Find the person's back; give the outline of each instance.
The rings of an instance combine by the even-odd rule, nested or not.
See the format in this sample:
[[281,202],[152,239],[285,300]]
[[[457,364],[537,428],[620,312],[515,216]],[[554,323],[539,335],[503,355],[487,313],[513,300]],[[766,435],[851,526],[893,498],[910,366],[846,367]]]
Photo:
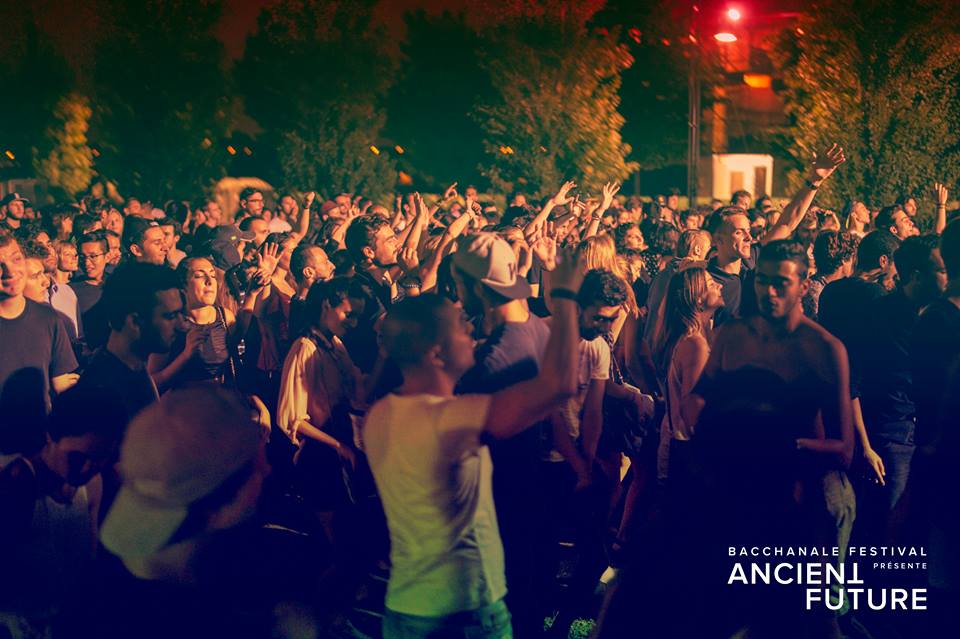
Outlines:
[[506,592],[502,549],[491,488],[492,464],[488,448],[479,440],[491,401],[488,395],[469,395],[447,398],[425,394],[410,396],[389,395],[375,405],[367,416],[363,439],[390,526],[392,571],[385,604],[392,610],[410,615],[439,616],[480,608],[501,599]]

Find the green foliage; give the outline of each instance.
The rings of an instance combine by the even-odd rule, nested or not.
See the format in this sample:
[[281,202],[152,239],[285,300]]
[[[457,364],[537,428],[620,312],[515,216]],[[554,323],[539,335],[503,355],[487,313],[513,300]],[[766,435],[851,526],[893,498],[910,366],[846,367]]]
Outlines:
[[621,72],[630,66],[632,59],[624,45],[617,43],[617,33],[590,32],[580,20],[559,20],[549,16],[537,21],[521,20],[504,24],[493,33],[483,59],[483,66],[495,81],[496,97],[493,102],[476,106],[475,114],[484,129],[487,160],[482,169],[495,190],[509,191],[515,189],[537,196],[551,194],[564,179],[576,178],[586,192],[598,193],[604,181],[625,179],[637,166],[626,160],[631,148],[622,140],[620,130],[625,121],[618,110]]
[[[51,114],[58,101],[73,85],[73,77],[65,61],[55,50],[43,32],[38,29],[30,6],[11,3],[0,8],[0,21],[4,26],[5,34],[0,40],[0,84],[4,87],[5,97],[0,102],[0,166],[11,165],[12,173],[19,176],[28,174],[33,148],[43,136],[51,120]],[[10,151],[15,159],[10,161],[5,151]]]
[[407,34],[402,49],[403,58],[398,81],[392,89],[389,96],[387,134],[390,139],[405,149],[401,165],[416,181],[438,191],[458,179],[462,187],[479,181],[478,167],[483,157],[483,131],[470,115],[475,103],[491,100],[493,88],[487,75],[480,67],[478,56],[482,43],[480,35],[467,24],[465,16],[446,13],[436,17],[418,11],[406,17]]
[[224,175],[224,151],[219,143],[225,136],[228,124],[229,99],[223,65],[223,48],[212,32],[221,12],[221,0],[146,0],[142,2],[103,0],[103,18],[108,21],[109,35],[102,38],[95,52],[93,138],[101,148],[96,167],[103,176],[117,184],[121,194],[160,199],[202,192]]
[[46,181],[53,194],[66,196],[72,199],[87,189],[93,178],[93,156],[87,137],[92,110],[88,99],[82,95],[73,93],[61,99],[54,110],[53,122],[46,132],[44,148],[34,149],[34,169],[38,177]]
[[278,165],[267,179],[277,179],[290,189],[315,189],[329,194],[360,191],[380,199],[393,190],[396,179],[395,166],[385,153],[375,154],[369,148],[377,143],[386,120],[381,103],[391,83],[394,62],[383,52],[381,35],[369,22],[373,3],[368,0],[346,3],[329,0],[284,0],[270,5],[260,13],[257,32],[247,40],[244,59],[238,64],[235,75],[248,112],[264,130],[259,141],[278,150]]
[[848,161],[828,183],[821,198],[837,206],[848,197],[865,198],[874,205],[891,204],[899,193],[922,194],[935,180],[954,185],[960,168],[960,115],[957,86],[960,63],[960,34],[957,5],[949,0],[823,0],[807,10],[797,25],[804,35],[798,36],[796,30],[784,35],[774,50],[786,87],[783,93],[792,125],[783,134],[790,142],[784,145],[797,163],[790,178],[795,186],[802,176],[800,169],[816,149],[835,139],[844,147]]
[[[688,144],[688,81],[691,47],[685,40],[689,30],[689,15],[675,15],[670,5],[659,0],[609,0],[593,21],[596,26],[611,29],[620,27],[621,39],[627,46],[635,62],[622,73],[621,110],[625,117],[622,134],[632,147],[632,155],[643,171],[685,164]],[[706,87],[720,79],[714,67],[720,56],[702,55],[700,75]],[[704,91],[703,107],[709,106],[710,91]],[[688,13],[689,6],[682,9]]]

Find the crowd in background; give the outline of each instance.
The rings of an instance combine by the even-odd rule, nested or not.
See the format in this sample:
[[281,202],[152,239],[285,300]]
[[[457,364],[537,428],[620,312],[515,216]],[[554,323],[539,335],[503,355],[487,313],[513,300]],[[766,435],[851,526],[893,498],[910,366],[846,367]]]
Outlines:
[[[805,183],[787,203],[740,190],[731,200],[681,209],[679,195],[623,198],[616,183],[591,196],[569,181],[543,201],[509,193],[503,211],[471,187],[431,197],[410,192],[386,207],[352,193],[324,199],[244,189],[237,214],[228,216],[215,201],[153,203],[131,197],[122,205],[94,197],[37,208],[14,192],[0,205],[0,637],[363,636],[357,606],[378,610],[369,633],[392,637],[565,637],[577,619],[597,619],[597,637],[868,637],[933,636],[956,607],[959,532],[952,512],[959,449],[955,413],[960,387],[960,222],[947,220],[947,187],[931,183],[931,195],[876,208],[853,199],[839,213],[813,205],[818,189],[846,159],[836,144],[813,157]],[[841,563],[849,546],[922,546],[929,555],[924,572],[868,571],[872,585],[928,587],[930,612],[900,617],[854,607],[841,587],[831,591],[837,609],[806,610],[795,589],[727,587],[730,546],[836,546]],[[387,582],[385,595],[370,594],[377,577]]]

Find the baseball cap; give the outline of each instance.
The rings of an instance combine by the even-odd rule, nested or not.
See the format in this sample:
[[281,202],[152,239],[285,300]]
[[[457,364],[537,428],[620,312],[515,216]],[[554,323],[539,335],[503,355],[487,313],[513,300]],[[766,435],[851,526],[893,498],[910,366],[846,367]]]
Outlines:
[[513,250],[507,242],[495,233],[483,232],[466,236],[463,240],[458,243],[458,248],[453,257],[455,267],[482,283],[497,293],[511,299],[522,299],[532,296],[532,291],[528,282],[518,275],[517,263]]
[[207,387],[171,391],[137,415],[129,425],[121,447],[119,466],[122,478],[122,486],[102,526],[101,539],[106,548],[126,562],[135,564],[167,546],[188,515],[190,505],[209,495],[254,459],[258,452],[261,440],[258,427],[237,395],[225,389]]
[[0,201],[0,206],[4,206],[9,204],[14,201],[20,201],[24,202],[27,200],[25,198],[21,197],[19,193],[13,192],[3,197]]
[[235,224],[217,226],[208,242],[208,249],[217,267],[226,270],[236,266],[243,260],[237,245],[239,241],[252,241],[255,237],[255,233],[251,231],[243,231]]

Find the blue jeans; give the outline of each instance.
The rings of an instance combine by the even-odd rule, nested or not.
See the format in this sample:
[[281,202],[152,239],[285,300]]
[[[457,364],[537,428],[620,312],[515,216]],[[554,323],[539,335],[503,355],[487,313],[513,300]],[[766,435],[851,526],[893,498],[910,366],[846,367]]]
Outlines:
[[476,610],[465,611],[442,617],[425,617],[405,614],[386,609],[382,629],[383,639],[512,639],[513,635],[510,612],[502,599],[494,603]]

